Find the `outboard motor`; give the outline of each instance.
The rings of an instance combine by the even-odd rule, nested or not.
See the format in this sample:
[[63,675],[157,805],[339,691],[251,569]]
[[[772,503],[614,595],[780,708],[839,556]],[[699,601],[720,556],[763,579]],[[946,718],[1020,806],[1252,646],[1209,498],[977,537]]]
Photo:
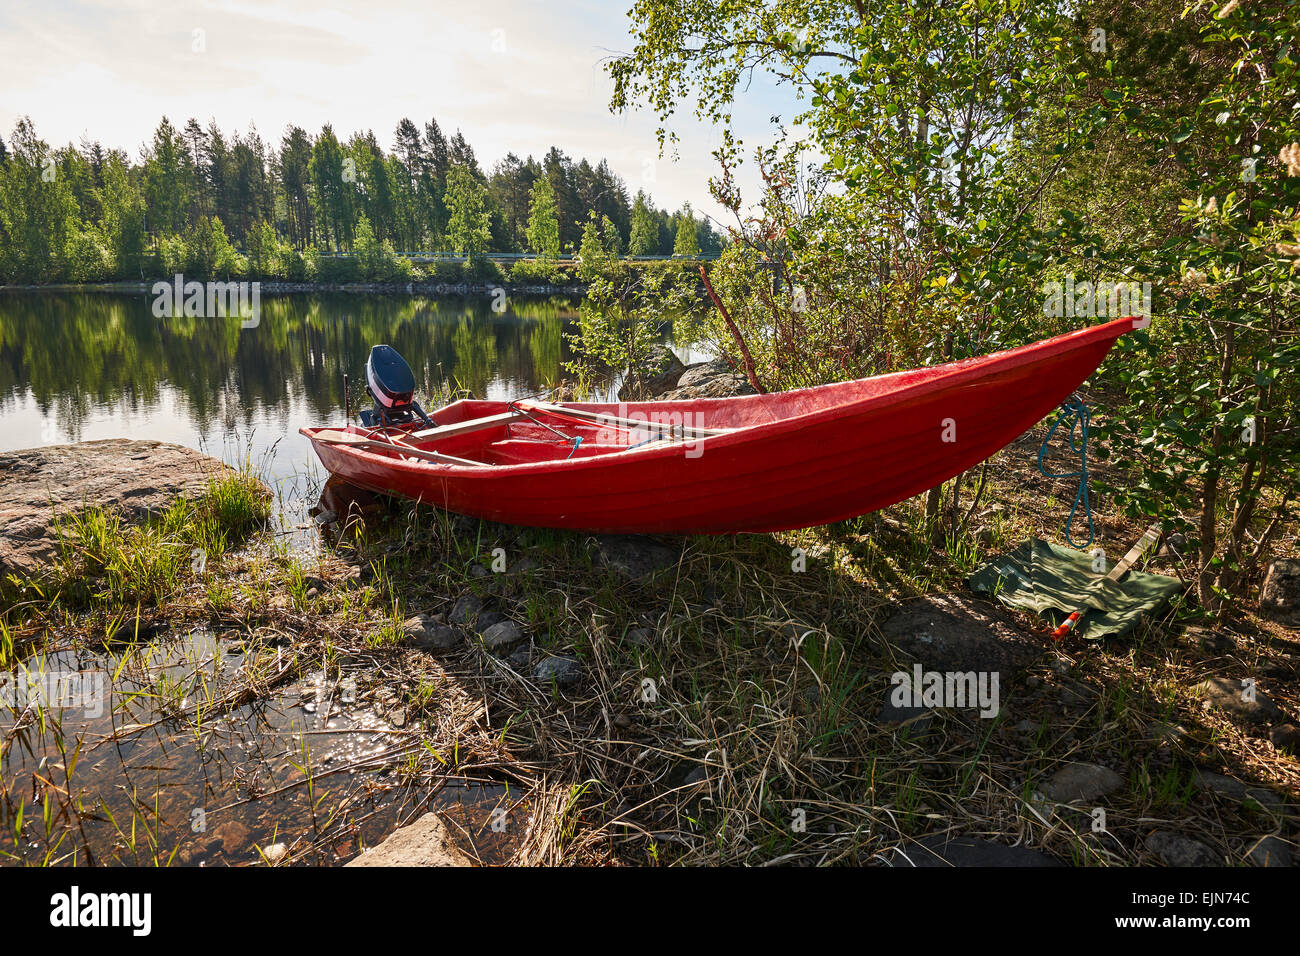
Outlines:
[[367,392],[375,402],[373,410],[360,412],[363,426],[370,428],[412,424],[418,420],[432,427],[431,421],[413,398],[415,387],[414,375],[405,360],[388,344],[373,346],[366,364]]

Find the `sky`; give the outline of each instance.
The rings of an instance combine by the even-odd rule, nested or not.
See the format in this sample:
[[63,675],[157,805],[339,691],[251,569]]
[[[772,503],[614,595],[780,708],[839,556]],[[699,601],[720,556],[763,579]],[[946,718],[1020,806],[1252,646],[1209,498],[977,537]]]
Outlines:
[[[205,126],[213,119],[227,132],[256,127],[266,141],[277,142],[290,123],[316,133],[328,121],[341,138],[371,128],[387,150],[399,119],[409,116],[420,127],[433,116],[448,136],[460,128],[486,171],[509,152],[539,157],[555,144],[575,159],[607,159],[632,192],[644,187],[661,207],[676,209],[685,201],[716,218],[725,215],[709,198],[707,180],[718,168],[710,153],[721,141],[720,131],[693,118],[690,108],[673,117],[677,157],[659,155],[654,114],[645,110],[615,116],[608,109],[612,83],[601,65],[610,55],[632,50],[627,0],[427,0],[423,2],[286,0],[42,0],[33,4],[5,0],[0,5],[0,134],[7,139],[18,117],[30,116],[40,137],[56,147],[88,137],[137,158],[164,114],[179,128],[193,115]],[[759,77],[739,98],[733,126],[748,150],[772,139],[772,115],[788,122],[800,109],[790,89]],[[749,162],[739,180],[746,202],[757,199],[757,178]]]

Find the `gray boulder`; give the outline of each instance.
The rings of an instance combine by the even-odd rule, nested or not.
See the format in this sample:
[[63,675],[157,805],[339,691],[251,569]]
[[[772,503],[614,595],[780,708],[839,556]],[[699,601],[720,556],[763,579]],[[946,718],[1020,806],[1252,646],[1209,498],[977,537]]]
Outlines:
[[689,365],[677,381],[674,388],[662,395],[662,400],[689,400],[705,398],[721,398],[755,394],[755,390],[743,374],[735,370],[722,358]]
[[1300,612],[1300,559],[1292,558],[1282,558],[1272,562],[1268,570],[1260,593],[1259,606],[1261,612],[1277,616],[1293,616]]
[[1210,679],[1197,687],[1197,694],[1212,708],[1223,711],[1248,722],[1265,722],[1283,717],[1282,711],[1275,702],[1256,686],[1252,691],[1238,679],[1223,677]]
[[636,401],[650,399],[673,388],[686,368],[673,351],[662,344],[651,347],[643,362],[627,370],[618,394],[619,401]]
[[482,639],[485,646],[493,651],[510,647],[525,639],[526,635],[520,625],[512,620],[507,619],[499,622],[486,629],[482,634]]
[[423,649],[448,649],[460,643],[463,636],[460,631],[443,623],[436,621],[428,614],[419,614],[408,619],[402,626],[403,633],[417,647]]

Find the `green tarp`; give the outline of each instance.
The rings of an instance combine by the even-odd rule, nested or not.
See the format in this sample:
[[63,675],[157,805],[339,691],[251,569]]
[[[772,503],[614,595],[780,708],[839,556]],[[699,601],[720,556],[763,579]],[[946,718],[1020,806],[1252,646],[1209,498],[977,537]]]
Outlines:
[[1057,546],[1040,539],[1034,539],[1021,545],[1009,554],[997,557],[977,570],[967,581],[974,591],[992,596],[1009,607],[1034,612],[1057,626],[1073,611],[1085,607],[1089,608],[1073,633],[1088,640],[1123,635],[1136,626],[1144,615],[1159,613],[1172,597],[1183,590],[1183,585],[1175,578],[1129,570],[1118,582],[1106,580],[1106,574],[1093,571],[1093,557],[1089,554]]

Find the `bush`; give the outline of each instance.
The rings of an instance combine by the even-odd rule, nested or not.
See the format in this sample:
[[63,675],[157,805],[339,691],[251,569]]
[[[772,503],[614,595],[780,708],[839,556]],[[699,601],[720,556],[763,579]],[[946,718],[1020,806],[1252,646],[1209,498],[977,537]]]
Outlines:
[[464,280],[464,274],[459,263],[444,261],[438,261],[431,264],[427,267],[429,276],[432,281],[443,283],[457,283]]
[[511,282],[521,284],[560,284],[565,280],[566,276],[554,263],[544,259],[524,260],[517,262],[510,271],[509,277]]
[[465,262],[461,268],[462,276],[462,281],[475,282],[504,282],[505,276],[500,267],[493,261],[483,258],[471,258]]
[[317,251],[314,257],[316,262],[316,275],[319,281],[329,283],[353,283],[361,280],[361,273],[360,264],[356,258],[349,256],[336,256],[322,255]]
[[86,229],[77,229],[69,239],[65,252],[63,272],[65,280],[80,283],[102,282],[109,278],[114,272],[114,263],[111,255],[92,230]]
[[412,266],[409,260],[396,255],[390,243],[379,241],[375,235],[368,219],[363,215],[358,224],[354,247],[361,275],[368,281],[391,282],[400,282],[409,281],[412,276]]

